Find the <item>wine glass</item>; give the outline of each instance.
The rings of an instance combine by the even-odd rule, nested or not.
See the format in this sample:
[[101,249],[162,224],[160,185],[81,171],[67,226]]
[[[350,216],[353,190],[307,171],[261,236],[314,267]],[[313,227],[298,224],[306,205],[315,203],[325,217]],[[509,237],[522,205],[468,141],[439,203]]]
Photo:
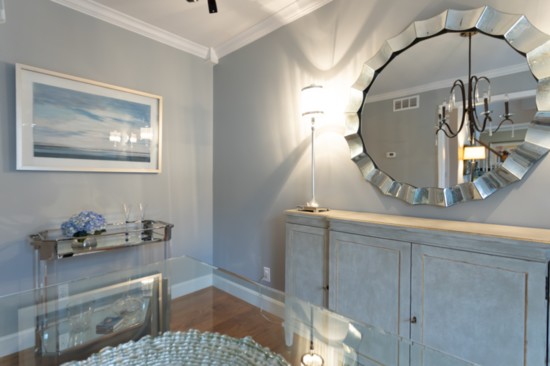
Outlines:
[[124,220],[125,228],[125,241],[128,242],[129,240],[129,232],[128,225],[130,221],[131,207],[132,206],[126,203],[123,203]]
[[131,209],[131,205],[127,204],[128,203],[123,203],[124,221],[125,223],[129,223],[130,221]]
[[143,222],[144,217],[145,213],[145,204],[140,202],[138,206],[139,208],[139,221],[140,223]]

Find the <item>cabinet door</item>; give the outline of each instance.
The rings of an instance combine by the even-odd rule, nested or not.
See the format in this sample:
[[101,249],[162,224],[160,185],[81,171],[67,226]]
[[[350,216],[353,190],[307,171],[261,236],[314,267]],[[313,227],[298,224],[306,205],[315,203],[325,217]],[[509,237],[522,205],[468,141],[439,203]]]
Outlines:
[[508,366],[543,365],[545,361],[546,317],[545,282],[547,264],[414,244],[413,248],[411,297],[412,295],[411,313],[418,319],[411,329],[412,339],[426,345],[480,364],[486,366]]
[[410,293],[410,243],[386,239],[335,232],[331,232],[329,261],[329,307],[333,310],[351,318],[380,328],[393,334],[409,337],[409,329],[410,309],[409,305]]
[[326,230],[322,228],[287,223],[286,228],[285,281],[285,292],[290,295],[294,296],[311,303],[320,306],[326,306],[326,293],[327,261],[326,257],[327,245],[327,237]]
[[398,241],[331,231],[329,247],[329,308],[334,311],[347,317],[376,327],[367,334],[363,334],[363,343],[367,348],[360,351],[368,357],[363,363],[369,365],[401,365],[406,359],[397,337],[383,334],[375,329],[381,329],[392,334],[409,338],[410,324],[410,263],[411,247],[410,243]]

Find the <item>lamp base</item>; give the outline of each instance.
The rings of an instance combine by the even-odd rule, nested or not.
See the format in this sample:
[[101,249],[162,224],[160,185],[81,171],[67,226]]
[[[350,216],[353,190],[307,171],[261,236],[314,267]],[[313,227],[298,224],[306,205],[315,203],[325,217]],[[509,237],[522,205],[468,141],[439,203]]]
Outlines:
[[307,205],[302,206],[298,206],[298,210],[302,211],[318,213],[316,212],[324,212],[329,211],[329,208],[320,207],[316,206],[312,206],[305,204]]
[[301,366],[323,366],[324,364],[324,360],[321,355],[314,353],[312,349],[309,353],[304,354],[301,358]]

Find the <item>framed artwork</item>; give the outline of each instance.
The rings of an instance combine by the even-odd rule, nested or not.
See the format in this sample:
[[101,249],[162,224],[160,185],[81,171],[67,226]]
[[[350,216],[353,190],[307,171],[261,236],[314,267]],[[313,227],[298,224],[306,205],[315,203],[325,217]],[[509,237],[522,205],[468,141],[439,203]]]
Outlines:
[[16,127],[17,161],[16,166],[18,170],[111,172],[160,173],[161,163],[162,97],[154,95],[25,65],[16,64],[16,100],[17,118]]

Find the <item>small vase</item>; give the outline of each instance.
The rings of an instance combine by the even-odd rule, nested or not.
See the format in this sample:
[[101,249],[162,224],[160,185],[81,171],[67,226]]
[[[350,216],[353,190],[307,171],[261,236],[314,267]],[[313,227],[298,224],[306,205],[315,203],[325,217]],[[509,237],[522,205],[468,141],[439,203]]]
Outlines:
[[74,238],[72,242],[71,247],[74,249],[89,249],[93,248],[97,246],[97,239],[93,236],[88,236],[84,237]]

